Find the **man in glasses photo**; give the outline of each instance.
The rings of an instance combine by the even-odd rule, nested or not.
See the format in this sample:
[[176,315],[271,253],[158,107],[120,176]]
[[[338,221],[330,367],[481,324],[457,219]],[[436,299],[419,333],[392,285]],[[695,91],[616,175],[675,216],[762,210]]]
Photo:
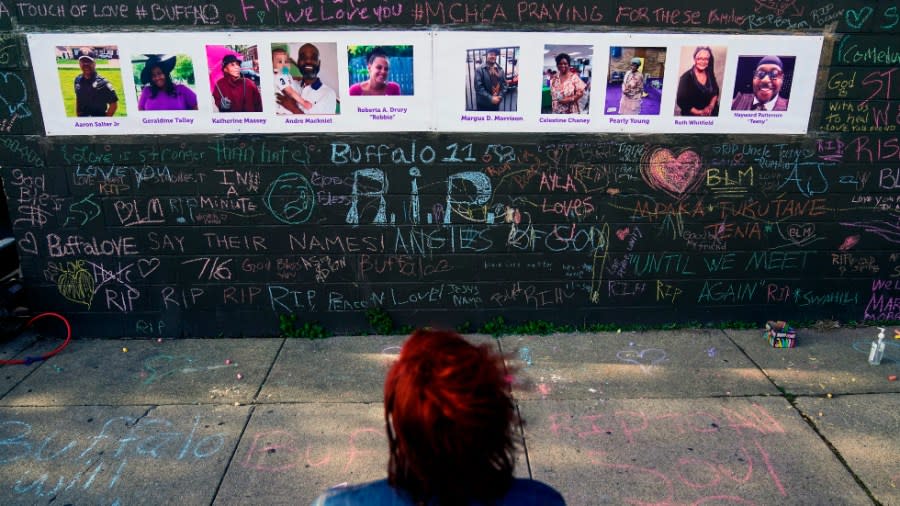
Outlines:
[[733,100],[731,110],[786,111],[790,100],[780,95],[785,79],[785,65],[780,57],[771,55],[760,58],[752,75],[751,89],[753,93],[738,92]]

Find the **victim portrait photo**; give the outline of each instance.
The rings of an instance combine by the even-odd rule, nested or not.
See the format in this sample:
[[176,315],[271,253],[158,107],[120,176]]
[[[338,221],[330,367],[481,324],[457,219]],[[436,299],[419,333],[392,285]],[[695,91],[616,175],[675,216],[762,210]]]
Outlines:
[[302,114],[311,115],[332,115],[340,113],[338,86],[337,44],[333,42],[280,42],[271,44],[271,53],[273,76],[275,85],[274,102],[276,113],[282,115]]
[[738,60],[735,81],[735,86],[730,109],[734,111],[788,111],[791,88],[796,57],[790,56],[770,55],[739,56]]
[[592,70],[592,46],[580,45],[546,45],[544,49],[542,72],[541,114],[587,114],[589,110],[589,100]]
[[259,57],[258,47],[254,45],[206,45],[207,67],[213,110],[221,113],[252,112],[262,112],[263,108],[260,90]]
[[195,90],[195,79],[193,62],[190,56],[186,54],[174,54],[149,53],[132,55],[133,78],[139,111],[185,111],[198,109],[198,102]]
[[348,96],[414,96],[413,61],[413,45],[384,45],[380,46],[362,45],[348,45],[349,87]]
[[727,52],[727,48],[723,46],[716,46],[699,45],[695,46],[682,46],[681,51],[679,69],[679,77],[674,112],[675,116],[718,116],[722,98],[722,89]]
[[465,96],[466,102],[465,106],[467,111],[517,111],[519,75],[519,46],[498,46],[494,47],[468,49],[466,53],[465,70],[466,91]]
[[605,103],[605,115],[659,115],[665,75],[666,47],[630,47],[612,46],[610,52]]
[[56,67],[59,77],[64,108],[67,117],[97,117],[126,116],[126,104],[122,98],[123,82],[118,47],[110,45],[77,45],[73,46],[55,46]]

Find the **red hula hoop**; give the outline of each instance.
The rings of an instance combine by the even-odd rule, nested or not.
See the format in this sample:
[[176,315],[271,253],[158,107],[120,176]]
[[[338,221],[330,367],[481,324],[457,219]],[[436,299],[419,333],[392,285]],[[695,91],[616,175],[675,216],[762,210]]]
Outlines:
[[21,328],[25,329],[37,321],[47,317],[52,317],[62,321],[66,328],[66,337],[63,343],[53,350],[43,355],[34,357],[26,357],[22,359],[0,360],[0,365],[29,365],[36,362],[45,360],[57,354],[65,348],[70,342],[72,335],[72,330],[69,321],[63,316],[54,312],[44,312],[33,317]]

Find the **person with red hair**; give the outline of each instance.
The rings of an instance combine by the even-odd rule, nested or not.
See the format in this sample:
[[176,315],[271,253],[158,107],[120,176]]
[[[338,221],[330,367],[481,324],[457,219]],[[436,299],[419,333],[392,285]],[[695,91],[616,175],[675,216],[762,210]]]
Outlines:
[[375,506],[489,505],[500,506],[564,506],[565,502],[560,494],[551,487],[536,480],[514,478],[515,454],[520,439],[516,433],[517,411],[511,396],[509,376],[502,357],[487,344],[473,345],[454,332],[419,329],[405,342],[398,359],[388,373],[384,388],[385,421],[390,451],[387,479],[355,486],[331,489],[315,500],[314,506],[360,505]]

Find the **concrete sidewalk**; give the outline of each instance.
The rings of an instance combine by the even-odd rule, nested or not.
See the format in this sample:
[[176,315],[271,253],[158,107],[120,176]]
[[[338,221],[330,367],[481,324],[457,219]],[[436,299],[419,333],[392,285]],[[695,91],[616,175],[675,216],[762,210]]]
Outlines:
[[[524,418],[525,449],[516,472],[554,485],[572,505],[613,504],[771,505],[776,504],[900,504],[900,382],[887,379],[900,373],[900,343],[890,338],[882,366],[867,364],[868,347],[877,331],[866,329],[800,330],[798,349],[771,349],[758,331],[691,330],[503,337],[470,336],[530,362],[522,362],[515,395]],[[314,341],[294,339],[79,340],[45,363],[0,367],[0,504],[114,505],[155,504],[201,505],[308,504],[327,487],[385,477],[387,444],[384,436],[381,387],[386,369],[405,337],[357,336]],[[26,335],[1,345],[0,359],[37,355],[59,344]]]

